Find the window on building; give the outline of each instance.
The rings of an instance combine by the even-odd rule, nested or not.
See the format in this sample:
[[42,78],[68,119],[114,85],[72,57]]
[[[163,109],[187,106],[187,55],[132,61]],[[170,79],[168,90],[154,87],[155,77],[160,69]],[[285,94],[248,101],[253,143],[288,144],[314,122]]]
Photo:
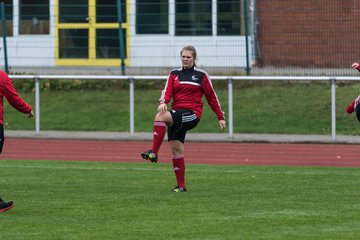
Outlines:
[[136,34],[168,34],[169,16],[169,11],[168,0],[136,0]]
[[[118,29],[97,29],[96,32],[96,58],[99,59],[117,58],[118,59],[120,58],[119,39],[119,33]],[[127,31],[123,30],[123,38],[124,44],[126,47],[126,32]],[[125,56],[124,56],[126,59],[126,48],[124,48],[125,50]]]
[[88,58],[88,50],[89,46],[88,42],[89,34],[87,29],[60,29],[59,32],[59,58]]
[[[13,36],[13,0],[5,0],[1,2],[4,2],[5,12],[6,30],[6,36]],[[0,24],[0,35],[3,36],[3,34],[2,21]],[[0,22],[2,19],[2,15],[0,11]]]
[[59,0],[59,22],[62,23],[86,23],[89,21],[88,12],[88,1],[80,0]]
[[241,21],[240,17],[241,13],[240,2],[239,0],[217,0],[217,35],[240,35],[240,29]]
[[212,35],[212,1],[210,0],[195,1],[189,0],[175,0],[175,35],[180,36],[208,36]]
[[[118,22],[117,5],[117,0],[97,0],[96,3],[96,22],[99,23],[111,23]],[[121,1],[122,21],[123,23],[126,22],[126,1]]]
[[49,0],[20,0],[19,4],[19,34],[49,34]]

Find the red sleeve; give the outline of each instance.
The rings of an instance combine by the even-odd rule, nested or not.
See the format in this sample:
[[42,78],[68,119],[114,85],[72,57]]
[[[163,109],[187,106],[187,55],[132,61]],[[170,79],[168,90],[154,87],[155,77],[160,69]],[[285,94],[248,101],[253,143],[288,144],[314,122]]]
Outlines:
[[2,72],[1,71],[0,77],[4,79],[3,80],[4,95],[7,100],[11,106],[12,106],[19,111],[26,114],[31,112],[32,111],[32,107],[23,100],[20,96],[15,89],[12,81],[6,73]]
[[166,82],[166,84],[162,92],[161,96],[159,100],[160,104],[163,103],[167,104],[172,99],[173,95],[174,77],[175,77],[174,75],[170,73]]
[[214,90],[210,79],[208,75],[206,74],[205,73],[204,78],[202,81],[202,85],[203,91],[208,103],[214,112],[216,113],[218,120],[224,120],[225,118],[224,113],[221,108],[221,106],[218,100],[218,98]]
[[360,64],[356,69],[360,72]]
[[347,113],[352,114],[350,113],[354,112],[355,105],[355,101],[352,102],[352,103],[347,106],[346,111]]

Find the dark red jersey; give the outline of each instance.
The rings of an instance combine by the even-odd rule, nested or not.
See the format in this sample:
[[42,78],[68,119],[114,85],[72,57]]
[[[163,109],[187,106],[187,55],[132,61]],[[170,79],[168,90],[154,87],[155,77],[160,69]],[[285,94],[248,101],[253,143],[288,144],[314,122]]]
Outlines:
[[180,109],[189,109],[193,111],[199,119],[201,119],[203,108],[202,96],[205,95],[208,103],[217,116],[218,120],[224,120],[225,118],[216,94],[213,88],[210,78],[206,72],[195,67],[190,68],[192,69],[179,69],[171,71],[168,78],[160,99],[160,103],[169,103],[171,99],[173,99],[171,107],[175,110]]
[[19,111],[27,114],[31,112],[32,111],[32,107],[24,101],[16,91],[12,82],[8,75],[4,72],[0,70],[0,125],[3,125],[3,98],[5,97],[11,106],[12,106]]

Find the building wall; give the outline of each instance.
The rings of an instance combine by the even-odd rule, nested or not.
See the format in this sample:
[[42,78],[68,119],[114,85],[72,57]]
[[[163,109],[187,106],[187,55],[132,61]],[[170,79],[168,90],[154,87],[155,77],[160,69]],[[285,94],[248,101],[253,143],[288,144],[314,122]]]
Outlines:
[[[8,60],[8,64],[11,66],[55,66],[55,45],[52,37],[46,36],[16,36],[18,37],[7,38]],[[3,51],[0,52],[1,56],[1,63],[4,61],[3,56]]]
[[[8,36],[6,40],[8,61],[9,66],[13,67],[26,66],[32,66],[37,67],[41,66],[51,67],[55,66],[55,18],[50,18],[50,33],[47,35],[19,35],[19,22],[18,18],[19,12],[18,5],[19,7],[19,0],[13,0],[14,9],[13,28],[13,36]],[[5,61],[4,54],[4,46],[2,37],[1,37],[0,48],[0,65],[3,66]],[[50,0],[49,3],[50,7],[49,11],[51,16],[55,16],[55,0]]]
[[[165,36],[158,36],[154,35],[142,36],[135,35],[130,38],[130,59],[129,66],[134,67],[169,67],[180,66],[180,51],[182,47],[189,44],[195,46],[198,55],[197,66],[216,67],[246,67],[245,36],[219,37],[180,37],[164,35]],[[251,47],[249,47],[249,51],[251,51]]]
[[257,30],[258,35],[257,62],[258,66],[273,66],[280,67],[285,66],[308,67],[325,67],[338,68],[349,67],[353,61],[360,61],[360,55],[359,50],[360,34],[359,30],[360,24],[360,1],[356,0],[304,0],[300,1],[296,0],[256,0],[256,11],[258,23]]
[[[135,8],[135,1],[129,1],[130,11],[129,23],[128,52],[128,59],[126,63],[128,67],[178,67],[181,63],[179,57],[180,51],[183,46],[191,44],[195,46],[198,52],[198,59],[197,63],[199,66],[227,68],[246,68],[246,60],[245,36],[241,35],[237,36],[175,36],[174,17],[174,8],[170,14],[169,34],[160,34],[156,35],[142,34],[136,34],[135,27],[135,17],[136,13]],[[56,67],[58,63],[56,61],[57,34],[56,21],[56,0],[50,0],[50,33],[47,35],[19,35],[18,26],[19,28],[18,16],[19,0],[14,0],[14,25],[13,29],[14,35],[7,37],[7,54],[9,67]],[[0,64],[4,65],[4,59],[3,44],[0,40]],[[94,64],[85,66],[104,66]],[[253,48],[249,45],[249,52]],[[76,58],[74,61],[80,62]],[[72,66],[68,64],[63,66]],[[84,66],[80,64],[75,66]],[[253,55],[250,52],[249,56]]]

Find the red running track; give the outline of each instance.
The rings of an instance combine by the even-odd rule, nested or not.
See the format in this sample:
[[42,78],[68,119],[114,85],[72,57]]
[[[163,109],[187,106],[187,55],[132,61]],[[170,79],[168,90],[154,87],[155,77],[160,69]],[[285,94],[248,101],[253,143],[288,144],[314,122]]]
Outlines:
[[[187,142],[185,145],[185,158],[187,163],[202,164],[245,165],[271,165],[294,166],[326,166],[349,167],[360,167],[360,146],[347,144],[289,144],[267,143],[221,143]],[[123,141],[69,140],[27,139],[7,138],[6,140],[1,158],[6,159],[41,160],[93,161],[130,162],[140,162],[145,161],[140,158],[140,153],[145,150],[149,149],[151,142],[147,141]],[[164,142],[159,155],[159,162],[166,163],[171,163],[171,156],[167,141]]]

